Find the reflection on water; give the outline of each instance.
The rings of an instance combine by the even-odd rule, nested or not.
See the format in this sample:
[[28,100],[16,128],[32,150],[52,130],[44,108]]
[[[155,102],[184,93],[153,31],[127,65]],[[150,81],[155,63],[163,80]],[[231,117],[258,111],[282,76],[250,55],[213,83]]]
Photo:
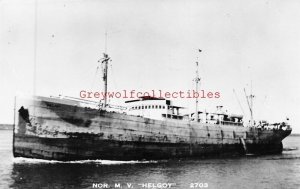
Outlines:
[[208,183],[209,188],[300,188],[300,154],[299,149],[300,137],[288,137],[284,143],[285,149],[281,155],[263,156],[252,156],[229,158],[222,158],[194,160],[143,161],[145,162],[133,161],[128,162],[116,161],[80,161],[64,162],[37,160],[22,158],[13,159],[11,149],[11,131],[0,131],[0,175],[1,177],[0,188],[92,188],[92,183],[107,183],[113,186],[114,183],[133,183],[134,188],[141,188],[138,183],[177,183],[171,188],[190,188],[190,183]]

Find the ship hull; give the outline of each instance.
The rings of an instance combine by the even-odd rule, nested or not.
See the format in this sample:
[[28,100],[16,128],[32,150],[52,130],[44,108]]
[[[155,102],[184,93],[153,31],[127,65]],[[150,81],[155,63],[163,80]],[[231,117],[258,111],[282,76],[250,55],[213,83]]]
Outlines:
[[[154,143],[142,142],[110,141],[98,140],[100,141],[81,139],[59,139],[24,136],[15,136],[15,144],[14,157],[22,157],[52,160],[66,161],[81,160],[93,160],[97,159],[110,160],[156,160],[163,159],[186,158],[200,158],[224,156],[236,156],[245,154],[243,147],[238,144],[225,145],[209,144],[190,145],[186,144],[179,145],[170,143],[171,144]],[[248,154],[274,154],[282,152],[282,142],[269,144],[262,144],[248,145]]]
[[16,104],[15,129],[14,127],[13,148],[14,156],[52,160],[59,160],[64,161],[94,159],[117,160],[151,160],[177,158],[199,158],[211,156],[230,155],[239,155],[248,153],[255,154],[282,153],[282,140],[291,133],[291,130],[261,130],[254,128],[248,128],[240,126],[230,126],[203,124],[174,120],[169,120],[161,121],[112,112],[100,111],[96,109],[84,107],[80,104],[70,101],[40,97],[36,97],[31,99],[17,99]]

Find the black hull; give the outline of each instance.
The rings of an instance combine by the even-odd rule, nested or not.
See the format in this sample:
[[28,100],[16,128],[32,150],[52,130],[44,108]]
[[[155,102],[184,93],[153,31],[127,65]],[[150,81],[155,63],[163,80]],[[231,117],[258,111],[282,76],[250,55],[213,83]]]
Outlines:
[[243,155],[247,153],[254,154],[274,154],[282,152],[282,142],[265,144],[248,144],[246,152],[242,144],[196,144],[192,145],[186,144],[159,143],[119,141],[107,140],[103,140],[81,138],[74,138],[58,139],[27,136],[21,136],[15,135],[15,140],[14,157],[22,157],[62,161],[83,160],[93,160],[97,159],[108,160],[154,160],[180,158],[202,158],[207,157],[230,156]]
[[40,97],[17,101],[18,107],[16,110],[13,144],[13,152],[15,157],[23,157],[63,161],[96,159],[109,160],[151,160],[177,158],[198,158],[214,156],[230,155],[231,156],[243,154],[273,154],[282,152],[282,140],[291,133],[291,129],[265,129],[263,130],[255,127],[247,128],[242,126],[198,123],[175,120],[157,120],[141,117],[89,108],[80,106],[80,104],[74,105],[73,101]]

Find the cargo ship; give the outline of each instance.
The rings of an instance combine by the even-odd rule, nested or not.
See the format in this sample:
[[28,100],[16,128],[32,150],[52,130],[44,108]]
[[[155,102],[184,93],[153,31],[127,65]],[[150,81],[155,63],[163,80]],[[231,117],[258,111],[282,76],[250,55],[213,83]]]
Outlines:
[[[21,157],[63,161],[82,160],[153,160],[177,158],[199,158],[224,155],[267,154],[282,153],[282,140],[290,134],[292,130],[289,124],[285,122],[270,124],[263,120],[256,124],[253,122],[252,110],[250,106],[251,118],[250,125],[246,126],[243,120],[243,115],[227,114],[220,105],[216,112],[210,113],[198,110],[198,101],[196,97],[196,111],[189,114],[181,114],[182,107],[176,105],[169,99],[146,96],[142,96],[133,100],[126,101],[126,107],[114,106],[107,103],[107,96],[100,102],[89,101],[77,98],[59,96],[53,97],[31,96],[32,97],[15,97],[15,108],[13,140],[13,157]],[[107,92],[107,71],[110,58],[106,53],[100,61],[103,67],[104,92]],[[197,91],[200,80],[197,69],[195,79]],[[247,99],[251,100],[254,95],[250,94]]]

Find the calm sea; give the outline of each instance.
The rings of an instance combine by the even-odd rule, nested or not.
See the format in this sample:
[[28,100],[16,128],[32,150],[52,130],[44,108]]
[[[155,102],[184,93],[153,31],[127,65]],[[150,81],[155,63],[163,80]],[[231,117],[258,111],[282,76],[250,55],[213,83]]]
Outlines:
[[284,150],[282,154],[278,155],[237,157],[233,158],[196,160],[175,160],[139,162],[134,161],[130,162],[102,161],[83,161],[63,163],[52,161],[35,160],[22,158],[13,158],[12,153],[12,131],[0,130],[0,188],[87,188],[106,188],[106,183],[109,188],[118,188],[118,183],[123,189],[127,187],[127,182],[133,188],[162,188],[168,186],[161,183],[172,183],[171,188],[180,188],[184,189],[191,188],[247,188],[251,189],[256,188],[300,188],[300,137],[290,136],[284,140]]

